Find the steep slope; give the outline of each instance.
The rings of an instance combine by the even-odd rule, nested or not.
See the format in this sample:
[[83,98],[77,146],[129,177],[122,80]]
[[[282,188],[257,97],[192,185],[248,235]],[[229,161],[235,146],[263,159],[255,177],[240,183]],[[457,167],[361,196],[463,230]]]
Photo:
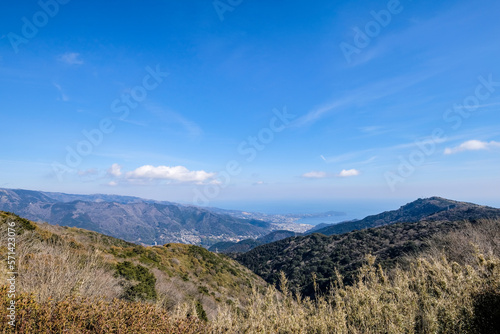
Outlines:
[[361,220],[345,222],[310,231],[309,233],[320,233],[326,235],[330,235],[343,233],[400,222],[415,222],[424,220],[431,221],[455,221],[465,219],[494,218],[500,217],[500,209],[493,208],[470,203],[455,201],[437,197],[433,197],[425,199],[419,199],[403,206],[396,210],[384,212],[376,215],[369,216]]
[[12,212],[36,221],[44,221],[54,224],[83,228],[106,234],[129,241],[144,244],[178,242],[202,245],[210,245],[223,240],[234,240],[260,237],[272,231],[272,225],[264,221],[241,219],[214,213],[203,208],[141,199],[134,197],[106,195],[74,195],[23,190],[0,189],[0,210]]
[[246,252],[258,246],[291,237],[301,235],[300,233],[284,230],[277,230],[279,231],[274,231],[262,237],[255,239],[248,239],[242,240],[238,242],[220,242],[215,244],[208,248],[209,251],[220,253],[235,253]]
[[[425,250],[428,246],[428,240],[437,235],[459,230],[464,226],[466,219],[476,225],[478,219],[488,219],[497,214],[500,210],[471,204],[449,201],[456,205],[456,210],[447,213],[440,211],[436,213],[436,208],[431,206],[423,206],[429,210],[422,210],[422,200],[418,200],[403,207],[406,214],[410,208],[416,208],[422,220],[417,222],[404,223],[400,222],[382,226],[328,236],[316,233],[306,236],[289,238],[257,247],[245,253],[231,255],[238,261],[265,279],[269,283],[274,284],[278,282],[280,270],[284,272],[293,287],[297,287],[303,294],[310,296],[314,295],[314,285],[311,273],[317,274],[317,283],[320,289],[325,290],[329,287],[337,269],[344,278],[345,283],[352,283],[367,254],[377,255],[377,262],[386,267],[391,267],[405,255]],[[398,217],[393,213],[385,213],[377,217]],[[449,221],[450,217],[461,217],[456,221]],[[428,219],[428,217],[440,217],[444,220]],[[437,200],[439,204],[446,201]],[[432,203],[437,199],[431,199]],[[415,218],[416,214],[410,217]],[[500,219],[495,220],[500,223]]]
[[[82,295],[86,297],[119,298],[127,300],[146,300],[170,310],[184,303],[198,302],[210,317],[214,317],[218,305],[230,303],[243,308],[253,287],[261,288],[265,287],[265,282],[246,268],[226,256],[212,253],[199,246],[169,243],[163,246],[146,247],[131,243],[95,232],[72,227],[63,227],[46,224],[35,223],[10,213],[0,211],[1,253],[1,266],[5,266],[7,223],[15,223],[17,253],[16,262],[20,274],[17,284],[18,292],[33,292],[40,302],[48,299],[59,300],[70,295]],[[4,267],[1,271],[0,276],[5,275]]]

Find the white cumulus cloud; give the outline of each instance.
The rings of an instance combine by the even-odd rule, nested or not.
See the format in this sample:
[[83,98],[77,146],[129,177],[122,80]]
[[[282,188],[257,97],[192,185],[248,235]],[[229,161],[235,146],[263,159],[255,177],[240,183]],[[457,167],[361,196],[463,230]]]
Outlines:
[[358,170],[354,169],[350,169],[348,170],[344,169],[337,175],[340,177],[347,177],[356,176],[360,174],[360,172]]
[[486,142],[478,140],[470,140],[463,143],[458,146],[451,148],[447,148],[444,150],[444,154],[453,154],[461,152],[466,151],[485,150],[493,148],[500,148],[500,142],[490,141],[491,142]]
[[169,180],[181,182],[188,182],[203,183],[209,181],[215,177],[215,173],[210,173],[202,170],[196,171],[191,171],[183,166],[159,166],[145,165],[126,173],[125,175],[127,179],[150,179]]
[[312,171],[310,172],[309,172],[302,174],[302,177],[307,178],[323,178],[327,177],[327,173],[322,171]]

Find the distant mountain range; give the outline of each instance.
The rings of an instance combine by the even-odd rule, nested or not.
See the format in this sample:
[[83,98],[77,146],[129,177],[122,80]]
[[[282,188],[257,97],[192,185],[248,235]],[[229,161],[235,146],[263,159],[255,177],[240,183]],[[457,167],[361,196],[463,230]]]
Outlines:
[[398,210],[388,211],[375,215],[368,216],[362,220],[349,221],[327,226],[320,229],[314,228],[307,233],[319,233],[327,235],[339,234],[362,229],[401,222],[436,221],[456,221],[465,219],[469,220],[483,218],[495,218],[499,216],[500,209],[493,208],[476,204],[451,200],[438,197],[433,197],[425,199],[420,199],[402,206]]
[[324,291],[329,287],[336,270],[344,277],[345,283],[352,283],[367,254],[377,255],[377,262],[387,267],[392,265],[406,254],[416,253],[427,248],[429,238],[461,229],[467,220],[473,224],[479,221],[500,219],[500,209],[436,197],[420,199],[403,206],[399,209],[367,217],[361,220],[346,222],[322,228],[308,235],[292,237],[258,246],[245,253],[232,254],[231,256],[273,285],[278,282],[280,272],[283,271],[292,286],[296,286],[303,294],[310,296],[314,295],[314,284],[310,274],[317,274],[317,284]]
[[[357,230],[403,222],[434,221],[457,221],[466,218],[467,220],[483,218],[495,218],[499,216],[499,209],[464,202],[460,202],[437,197],[432,197],[427,199],[419,199],[411,203],[407,204],[396,210],[384,212],[376,215],[372,215],[360,220],[358,219],[346,221],[334,224],[329,224],[323,223],[313,227],[304,233],[295,233],[288,231],[275,231],[266,236],[255,239],[247,239],[236,242],[220,242],[213,245],[208,249],[211,251],[225,253],[243,253],[262,245],[294,236],[308,235],[314,233],[320,233],[326,235],[341,234]],[[342,216],[341,212],[328,212],[317,216],[324,216],[329,215]],[[294,215],[282,215],[286,217]],[[225,210],[219,209],[221,212]]]
[[[132,242],[146,244],[176,242],[208,246],[221,241],[235,241],[252,238],[259,238],[275,230],[281,229],[282,225],[255,219],[248,219],[238,218],[225,214],[217,213],[204,208],[173,203],[142,199],[137,197],[110,195],[78,195],[15,189],[0,189],[0,210],[11,212],[35,221],[42,221],[63,226],[78,227],[94,231]],[[297,224],[288,223],[287,226],[304,229]]]

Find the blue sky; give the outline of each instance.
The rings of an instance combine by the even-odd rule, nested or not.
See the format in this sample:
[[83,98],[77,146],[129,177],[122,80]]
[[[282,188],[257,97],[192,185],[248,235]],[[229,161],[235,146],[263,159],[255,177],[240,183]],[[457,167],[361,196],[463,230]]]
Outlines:
[[108,1],[45,0],[16,2],[4,7],[0,15],[0,87],[1,107],[0,187],[21,188],[74,193],[116,193],[211,206],[223,201],[329,200],[342,199],[412,199],[434,195],[500,206],[500,65],[499,21],[500,3],[493,1],[314,1],[150,1]]

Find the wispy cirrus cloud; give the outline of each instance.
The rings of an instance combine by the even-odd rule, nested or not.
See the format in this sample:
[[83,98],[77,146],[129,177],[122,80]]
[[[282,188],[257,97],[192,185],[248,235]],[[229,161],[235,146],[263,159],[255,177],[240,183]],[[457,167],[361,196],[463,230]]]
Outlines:
[[448,155],[466,151],[471,151],[486,150],[496,148],[500,148],[500,142],[492,141],[488,142],[477,140],[469,140],[455,147],[449,148],[444,149],[444,154]]
[[[475,109],[484,108],[500,106],[500,102],[497,102],[493,103],[489,103],[474,105],[473,108]],[[461,109],[471,109],[471,107],[469,106],[465,106],[461,105],[463,106],[454,106],[454,108]]]
[[336,155],[332,156],[320,155],[320,158],[327,164],[335,163],[364,164],[370,163],[376,160],[379,156],[392,155],[399,151],[419,148],[419,144],[428,143],[432,142],[436,145],[461,138],[457,136],[444,138],[433,138],[428,136],[426,137],[421,137],[414,141],[393,145],[375,147]]
[[59,91],[60,95],[60,100],[66,102],[70,100],[69,98],[64,92],[62,88],[59,84],[55,83],[53,83],[54,87]]
[[81,58],[81,56],[79,53],[73,52],[68,52],[58,56],[57,59],[59,61],[65,63],[69,65],[80,65],[84,64],[84,62]]
[[336,174],[330,173],[328,173],[324,171],[312,171],[302,174],[301,177],[311,179],[321,179],[335,177],[339,177],[343,178],[347,177],[356,176],[360,174],[359,170],[355,169],[343,169],[343,170]]
[[317,179],[321,178],[325,178],[329,175],[326,172],[322,171],[312,171],[305,173],[300,176],[304,178]]
[[80,170],[76,173],[81,176],[90,175],[94,175],[98,174],[98,170],[95,168],[89,168],[91,169],[84,170]]
[[346,107],[364,105],[373,101],[392,95],[428,79],[445,70],[443,69],[436,70],[389,78],[345,92],[342,98],[334,99],[311,110],[301,117],[296,120],[293,124],[294,127],[302,127],[311,125],[325,116],[333,112],[338,111]]
[[203,133],[203,131],[199,125],[192,121],[188,119],[179,113],[166,108],[161,107],[157,105],[151,104],[145,104],[145,108],[153,114],[162,122],[171,126],[168,128],[175,129],[182,129],[189,137],[194,138],[200,137]]
[[306,126],[312,124],[325,115],[347,105],[354,99],[352,97],[345,98],[330,102],[323,105],[310,111],[303,116],[298,119],[298,120],[292,125],[296,127],[301,127]]
[[359,127],[358,130],[364,133],[372,134],[373,133],[378,133],[384,128],[381,126],[361,126],[363,127]]

